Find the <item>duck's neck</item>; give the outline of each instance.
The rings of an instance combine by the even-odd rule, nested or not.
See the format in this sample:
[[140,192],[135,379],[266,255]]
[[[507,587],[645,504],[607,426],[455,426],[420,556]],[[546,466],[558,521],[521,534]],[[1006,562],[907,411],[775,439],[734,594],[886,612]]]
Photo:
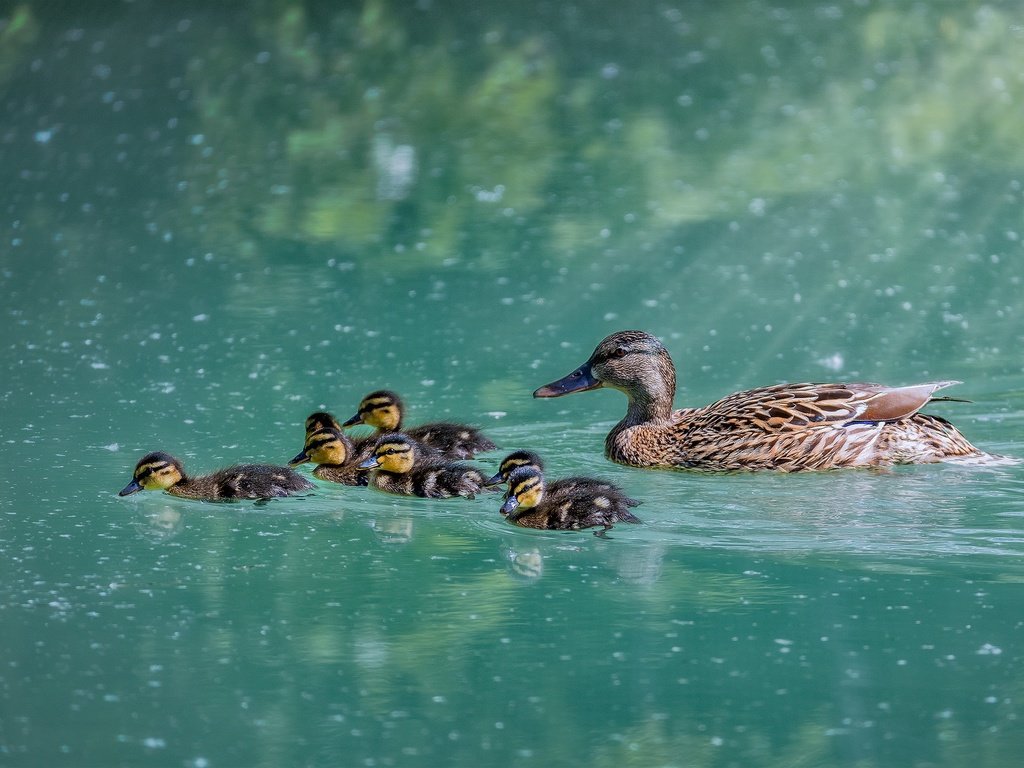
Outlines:
[[645,386],[626,392],[629,401],[626,414],[617,426],[621,429],[644,424],[656,424],[670,421],[673,410],[674,386],[674,381],[668,383],[662,376],[651,381],[645,382]]

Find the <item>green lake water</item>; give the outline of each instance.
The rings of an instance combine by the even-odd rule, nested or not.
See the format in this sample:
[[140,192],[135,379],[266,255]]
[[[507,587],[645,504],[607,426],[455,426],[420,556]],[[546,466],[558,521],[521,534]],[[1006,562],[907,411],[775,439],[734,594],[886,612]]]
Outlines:
[[[717,475],[631,470],[603,459],[603,437],[626,408],[612,390],[534,401],[531,391],[577,367],[608,332],[639,327],[661,336],[679,367],[678,405],[700,405],[739,389],[791,380],[964,381],[948,393],[969,400],[930,406],[987,451],[1023,458],[1024,398],[1024,10],[1015,2],[660,3],[133,3],[26,2],[0,9],[0,588],[0,766],[666,766],[1017,767],[1024,745],[1024,465],[900,467],[891,471]],[[491,472],[508,449],[535,448],[553,475],[599,474],[642,501],[639,526],[618,525],[607,537],[515,529],[500,518],[496,496],[434,502],[321,483],[312,496],[261,503],[196,503],[154,492],[117,497],[143,453],[165,449],[196,473],[243,461],[285,462],[301,448],[305,415],[323,407],[346,419],[365,393],[386,386],[404,395],[411,423],[445,418],[479,424],[503,449],[477,458]]]

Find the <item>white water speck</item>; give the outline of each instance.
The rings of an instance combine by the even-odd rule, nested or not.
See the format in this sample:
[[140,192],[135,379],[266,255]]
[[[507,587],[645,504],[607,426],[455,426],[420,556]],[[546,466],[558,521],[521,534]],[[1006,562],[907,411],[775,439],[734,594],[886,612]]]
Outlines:
[[112,452],[118,452],[120,447],[118,443],[115,442],[110,444],[103,446],[104,449]]
[[194,322],[204,322],[209,320],[209,315],[204,313],[199,314],[195,315],[192,318]]

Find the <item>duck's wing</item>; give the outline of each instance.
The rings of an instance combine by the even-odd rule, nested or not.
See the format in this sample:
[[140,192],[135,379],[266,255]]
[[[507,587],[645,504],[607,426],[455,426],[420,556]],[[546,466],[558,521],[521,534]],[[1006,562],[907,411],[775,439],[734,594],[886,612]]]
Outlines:
[[943,381],[903,387],[892,387],[871,383],[807,383],[776,385],[732,394],[687,416],[686,420],[692,428],[708,428],[718,431],[759,431],[767,433],[785,433],[827,425],[840,426],[854,422],[888,422],[908,418],[930,401],[936,390],[961,382]]

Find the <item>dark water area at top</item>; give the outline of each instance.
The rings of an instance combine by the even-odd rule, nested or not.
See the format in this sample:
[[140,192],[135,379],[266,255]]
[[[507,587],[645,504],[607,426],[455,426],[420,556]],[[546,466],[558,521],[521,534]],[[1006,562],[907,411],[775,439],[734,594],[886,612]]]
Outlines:
[[[680,372],[676,406],[706,404],[730,392],[783,381],[868,380],[897,384],[956,379],[955,401],[930,406],[987,451],[1023,458],[1024,368],[1022,364],[1024,13],[1016,3],[334,3],[270,1],[245,4],[21,2],[0,10],[0,609],[0,766],[857,766],[1016,766],[1024,750],[1021,585],[1024,580],[1024,467],[940,465],[789,475],[643,471],[611,464],[602,455],[604,436],[626,408],[617,391],[535,401],[530,392],[581,364],[605,334],[640,327],[663,338]],[[400,391],[414,423],[446,418],[480,425],[502,447],[477,459],[491,473],[508,449],[535,448],[554,474],[604,476],[641,501],[639,526],[617,525],[607,537],[515,529],[500,517],[496,497],[421,501],[319,482],[313,495],[264,503],[198,503],[155,492],[117,497],[143,453],[165,449],[197,473],[242,461],[286,462],[301,447],[305,415],[323,407],[345,419],[371,389]]]

